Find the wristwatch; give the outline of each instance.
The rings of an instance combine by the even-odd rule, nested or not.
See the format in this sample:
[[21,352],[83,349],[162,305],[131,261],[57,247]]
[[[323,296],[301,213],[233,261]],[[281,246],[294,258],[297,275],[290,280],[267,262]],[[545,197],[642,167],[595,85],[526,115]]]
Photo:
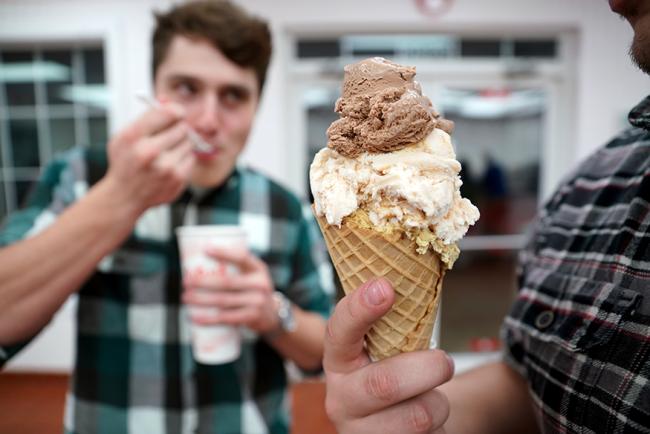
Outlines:
[[277,309],[278,321],[279,319],[278,326],[276,329],[269,332],[264,335],[267,339],[272,339],[282,334],[294,331],[296,328],[296,323],[291,302],[284,294],[276,290],[273,295],[274,301]]

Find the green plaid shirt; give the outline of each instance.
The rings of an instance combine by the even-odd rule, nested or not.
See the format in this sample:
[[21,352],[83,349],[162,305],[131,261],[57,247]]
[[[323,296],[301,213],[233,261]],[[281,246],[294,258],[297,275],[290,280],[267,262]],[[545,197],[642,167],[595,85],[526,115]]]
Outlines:
[[[201,224],[238,224],[247,228],[251,250],[268,265],[276,288],[303,309],[329,316],[334,289],[327,254],[310,212],[289,192],[262,175],[250,170],[238,168],[220,188],[199,193],[187,191],[174,203],[149,210],[139,220],[130,238],[117,250],[102,260],[94,273],[80,290],[77,314],[76,361],[66,405],[65,431],[69,433],[156,433],[287,433],[289,424],[284,360],[262,339],[245,329],[241,358],[232,363],[212,366],[195,363],[191,353],[187,311],[180,301],[181,281],[178,251],[173,229],[189,218]],[[36,233],[51,224],[62,211],[81,197],[91,185],[103,176],[107,167],[105,154],[78,149],[49,164],[24,209],[10,216],[0,234],[0,245],[6,245]],[[0,348],[0,365],[20,349],[25,343],[9,348]]]

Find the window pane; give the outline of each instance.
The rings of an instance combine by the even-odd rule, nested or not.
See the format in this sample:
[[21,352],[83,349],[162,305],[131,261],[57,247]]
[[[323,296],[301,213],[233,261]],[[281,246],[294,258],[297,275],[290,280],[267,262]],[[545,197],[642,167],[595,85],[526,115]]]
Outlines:
[[50,131],[53,154],[57,154],[76,145],[75,132],[75,122],[73,118],[65,118],[61,119],[50,119]]
[[85,79],[85,83],[90,84],[102,84],[105,82],[104,69],[104,60],[103,51],[100,47],[99,49],[89,49],[83,50],[84,65]]
[[339,40],[315,40],[311,41],[297,41],[297,54],[298,58],[319,58],[338,57],[340,54]]
[[[322,102],[312,101],[314,102],[303,101],[307,115],[307,143],[308,147],[307,151],[306,160],[308,163],[306,167],[306,190],[308,193],[310,203],[313,202],[313,197],[309,183],[309,166],[317,152],[327,146],[327,136],[325,133],[330,124],[340,117],[333,109],[337,93],[332,93],[328,96],[324,95],[318,97],[323,98]],[[305,95],[305,99],[316,99],[316,98]],[[311,93],[315,93],[312,88]],[[311,92],[307,90],[307,94]]]
[[15,181],[14,186],[16,194],[16,201],[17,199],[16,207],[19,208],[23,206],[31,190],[34,185],[34,181]]
[[11,142],[11,149],[13,157],[13,166],[18,167],[38,167],[40,164],[38,143],[37,124],[35,119],[19,120],[9,120],[9,127]]
[[33,83],[6,83],[6,89],[7,101],[9,106],[33,106],[35,103],[35,89]]
[[92,117],[88,119],[90,142],[90,146],[95,147],[104,148],[108,139],[107,128],[107,121],[105,117]]
[[441,348],[447,351],[457,352],[493,350],[499,346],[499,331],[503,318],[508,312],[516,293],[516,252],[480,252],[464,251],[460,256],[453,269],[446,274],[443,286],[441,316]]
[[394,57],[396,54],[395,50],[378,48],[374,49],[370,48],[359,48],[352,51],[352,56],[363,57],[378,57],[376,56],[388,58]]
[[[104,118],[106,117],[108,106],[102,106],[100,107],[98,103],[97,105],[91,105],[87,107],[87,113],[88,117],[93,118]],[[101,89],[102,92],[108,92],[107,86],[96,86],[95,84],[94,89]]]
[[57,70],[57,74],[51,77],[46,83],[47,104],[70,104],[70,101],[63,98],[63,93],[66,88],[72,84],[72,53],[68,50],[48,50],[43,52],[43,60]]
[[33,53],[22,51],[6,51],[2,53],[3,69],[7,78],[5,82],[7,102],[9,106],[27,106],[35,104],[35,88],[33,82],[35,75]]
[[518,57],[537,57],[552,58],[556,57],[556,40],[516,40],[514,43],[514,55]]
[[473,90],[448,88],[436,99],[437,107],[445,116],[457,124],[451,138],[456,147],[457,157],[463,168],[461,193],[475,204],[481,212],[481,217],[475,226],[470,228],[469,235],[507,235],[523,233],[535,215],[537,206],[542,138],[546,101],[544,91],[535,89],[493,89]]
[[4,181],[0,181],[0,224],[1,226],[7,213],[6,202],[5,185]]
[[[4,143],[4,139],[5,135],[3,133],[8,130],[8,122],[4,119],[0,119],[0,171],[6,167],[10,166],[8,161],[5,161],[4,151],[7,147],[8,143]],[[2,178],[0,176],[0,182],[2,182]]]
[[497,39],[461,39],[461,57],[498,57],[501,53],[501,41]]
[[[29,179],[37,176],[40,166],[46,162],[41,160],[42,156],[56,155],[77,144],[77,130],[83,135],[83,139],[100,143],[105,146],[107,134],[107,122],[108,90],[105,81],[103,48],[99,42],[96,47],[79,48],[76,41],[46,41],[57,43],[57,48],[40,48],[38,44],[25,48],[0,45],[0,88],[7,96],[3,110],[8,115],[0,121],[0,137],[7,139],[7,143],[2,143],[0,148],[6,152],[0,155],[0,175],[12,177],[5,179],[0,192],[1,213],[10,212],[26,197],[30,184]],[[39,142],[39,138],[46,138],[45,142]],[[2,168],[10,169],[3,173]],[[12,172],[11,168],[19,169]]]

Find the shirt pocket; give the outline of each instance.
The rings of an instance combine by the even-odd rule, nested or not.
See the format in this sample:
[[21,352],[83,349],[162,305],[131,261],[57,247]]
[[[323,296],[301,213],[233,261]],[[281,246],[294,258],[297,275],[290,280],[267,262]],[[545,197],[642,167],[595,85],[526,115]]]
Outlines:
[[526,276],[509,318],[520,322],[518,327],[533,341],[552,342],[571,352],[586,352],[604,345],[615,335],[622,321],[633,312],[642,297],[639,292],[624,288],[609,282],[595,281],[581,277],[559,273],[540,268],[533,270]]

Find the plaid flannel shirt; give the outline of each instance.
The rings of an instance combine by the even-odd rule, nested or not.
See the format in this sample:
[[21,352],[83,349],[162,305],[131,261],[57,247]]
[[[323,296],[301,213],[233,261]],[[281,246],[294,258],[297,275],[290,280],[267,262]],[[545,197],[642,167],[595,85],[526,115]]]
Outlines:
[[[310,210],[284,189],[255,171],[237,168],[225,184],[217,189],[197,193],[185,192],[175,203],[148,210],[139,220],[130,238],[117,250],[100,262],[97,270],[80,289],[77,312],[76,361],[66,405],[65,432],[82,434],[99,433],[206,433],[237,434],[288,433],[289,420],[284,360],[261,338],[245,330],[241,357],[233,363],[210,366],[196,363],[192,358],[186,306],[180,303],[181,281],[178,252],[173,230],[190,215],[201,224],[240,224],[248,230],[250,249],[268,265],[276,288],[303,309],[329,316],[334,291],[328,257]],[[49,165],[24,209],[10,217],[0,235],[0,245],[6,245],[38,232],[52,223],[63,210],[82,196],[106,172],[105,152],[75,151]],[[0,348],[5,360],[21,348],[25,343],[9,348]]]
[[536,410],[541,433],[650,433],[650,96],[630,112],[629,119],[634,128],[625,131],[588,159],[561,186],[542,211],[528,246],[521,254],[519,275],[520,290],[511,312],[504,323],[502,333],[507,349],[506,360],[527,379]]

